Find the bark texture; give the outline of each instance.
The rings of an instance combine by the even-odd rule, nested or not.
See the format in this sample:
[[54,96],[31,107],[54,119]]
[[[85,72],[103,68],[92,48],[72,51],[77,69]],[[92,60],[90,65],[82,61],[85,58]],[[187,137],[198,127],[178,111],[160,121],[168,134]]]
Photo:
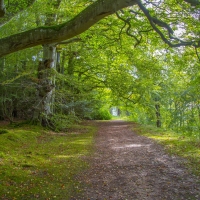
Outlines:
[[37,122],[39,121],[42,125],[47,126],[49,126],[48,121],[49,117],[52,115],[52,109],[53,93],[55,85],[54,82],[53,77],[51,74],[53,69],[55,69],[56,63],[55,64],[56,59],[55,54],[56,56],[56,47],[52,45],[44,45],[44,60],[39,63],[38,70],[38,88],[37,101],[34,107],[33,119],[33,122]]
[[[38,119],[43,126],[47,126],[51,128],[54,128],[53,124],[52,124],[50,119],[54,113],[53,112],[54,99],[55,87],[55,77],[53,73],[56,69],[57,54],[56,49],[56,45],[54,44],[46,44],[44,45],[43,46],[43,61],[39,63],[38,72],[38,92],[36,105],[34,110],[33,121],[38,121]],[[57,18],[57,13],[52,13],[54,14],[46,14],[46,17],[45,26],[49,26],[52,25],[52,22],[56,22]],[[50,2],[54,2],[54,9],[58,9],[60,5],[61,1],[62,0],[57,0],[56,2],[53,0],[48,1]]]
[[105,17],[114,13],[119,10],[129,6],[135,5],[137,2],[137,0],[98,0],[81,12],[81,13],[71,20],[65,23],[55,26],[41,27],[24,32],[0,39],[0,57],[17,51],[35,46],[43,44],[48,44],[58,42],[69,39],[83,32],[88,29],[97,22]]

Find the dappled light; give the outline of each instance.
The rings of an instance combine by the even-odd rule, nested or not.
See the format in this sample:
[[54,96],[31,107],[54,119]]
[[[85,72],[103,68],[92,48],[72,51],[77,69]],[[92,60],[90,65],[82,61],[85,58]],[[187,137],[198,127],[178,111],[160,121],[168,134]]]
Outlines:
[[151,144],[125,144],[122,146],[113,147],[113,149],[117,149],[128,148],[138,148],[142,147],[145,148],[150,147]]
[[59,198],[65,197],[65,199],[69,199],[70,196],[75,187],[79,187],[77,183],[73,179],[74,174],[79,172],[84,169],[85,169],[86,165],[85,161],[81,160],[81,156],[85,156],[89,153],[92,141],[92,126],[86,133],[77,135],[69,134],[58,134],[45,130],[41,127],[37,126],[24,125],[24,126],[13,129],[9,126],[5,128],[4,134],[0,134],[0,181],[1,179],[0,188],[0,199],[4,200],[7,199],[45,199],[58,197]]
[[72,156],[74,155],[58,155],[54,157],[59,158],[67,159],[70,158],[77,157],[77,155]]
[[[200,0],[172,0],[168,1],[128,0],[16,0],[0,0],[0,200],[22,200],[33,199],[50,200],[54,199],[75,200],[161,200],[181,199],[192,200],[200,199],[199,183],[195,176],[200,175],[200,95],[199,91],[200,75]],[[87,172],[86,167],[91,167]]]

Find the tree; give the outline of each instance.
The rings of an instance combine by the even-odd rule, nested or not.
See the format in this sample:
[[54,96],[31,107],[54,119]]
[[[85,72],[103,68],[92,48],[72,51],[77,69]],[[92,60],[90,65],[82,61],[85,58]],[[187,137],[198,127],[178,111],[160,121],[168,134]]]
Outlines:
[[[148,3],[157,7],[159,6],[169,8],[173,11],[172,5],[168,4],[164,2],[155,3],[156,5],[146,2],[142,3],[142,1],[138,0],[126,0],[128,1],[120,0],[108,0],[106,1],[102,0],[98,0],[86,8],[71,20],[61,24],[54,26],[48,26],[40,27],[0,39],[1,46],[0,47],[0,57],[23,49],[32,47],[38,45],[52,43],[60,42],[71,38],[85,31],[100,20],[110,15],[123,8],[135,5],[139,6],[140,10],[144,13],[149,22],[151,26],[160,36],[162,40],[170,46],[174,47],[185,46],[194,46],[195,48],[200,47],[200,43],[199,39],[191,39],[191,41],[184,41],[174,36],[174,32],[170,26],[165,22],[151,15],[157,14],[154,10],[150,11],[144,5],[148,6]],[[164,33],[158,28],[162,28],[166,31]],[[200,5],[196,0],[195,5]],[[193,5],[192,1],[185,1],[190,3]],[[187,10],[192,11],[188,7]],[[186,4],[183,4],[184,9]]]
[[[126,1],[122,0],[110,0],[106,1],[102,0],[91,1],[81,0],[74,1],[71,5],[65,1],[37,0],[33,5],[33,1],[28,1],[22,0],[18,3],[26,2],[22,9],[27,9],[26,12],[12,12],[17,15],[13,19],[1,27],[0,52],[2,62],[6,59],[6,64],[1,65],[9,71],[13,71],[14,67],[10,68],[10,63],[15,67],[15,63],[26,62],[20,53],[8,54],[22,50],[27,53],[35,70],[31,77],[35,82],[31,85],[37,88],[37,95],[30,95],[33,100],[37,99],[35,106],[34,119],[42,121],[48,125],[48,117],[55,113],[62,113],[66,114],[73,113],[78,116],[84,117],[87,110],[92,110],[95,103],[101,106],[99,95],[100,91],[110,91],[106,94],[112,94],[113,99],[118,100],[119,104],[136,110],[140,112],[140,118],[153,123],[157,120],[157,125],[166,124],[164,119],[163,114],[167,113],[167,103],[169,99],[165,94],[168,87],[162,83],[164,75],[163,72],[164,68],[163,53],[168,47],[181,47],[179,52],[172,51],[173,57],[173,61],[168,62],[173,66],[167,69],[171,70],[179,65],[174,62],[179,59],[178,52],[181,56],[184,50],[183,46],[188,46],[189,52],[194,51],[198,58],[198,50],[199,44],[199,1],[193,1],[160,1],[154,2],[148,1],[130,0]],[[70,43],[77,40],[81,41],[80,45],[78,44],[71,47]],[[24,23],[25,17],[28,17],[32,23]],[[56,53],[56,45],[59,50],[58,43],[62,48]],[[55,108],[53,109],[54,95],[55,93]],[[6,22],[5,15],[1,21]],[[9,97],[9,91],[7,93],[5,97]],[[44,4],[43,10],[39,8]],[[18,57],[15,59],[11,60],[12,57]],[[79,35],[79,38],[72,38]],[[29,9],[27,5],[32,5]],[[112,15],[115,11],[117,15]],[[36,46],[38,48],[29,48]],[[18,24],[14,23],[19,20]],[[172,86],[175,87],[174,81]],[[9,29],[13,26],[13,30]]]
[[[50,120],[48,118],[53,115],[53,110],[54,94],[53,94],[55,87],[55,79],[53,75],[52,77],[52,70],[56,71],[56,60],[57,62],[56,55],[57,57],[56,50],[56,44],[46,44],[44,45],[43,46],[43,59],[40,63],[39,61],[38,72],[38,91],[37,100],[35,104],[34,111],[33,119],[32,120],[34,123],[39,121],[43,126],[51,126]],[[47,13],[45,17],[45,26],[49,26],[57,20],[57,15],[54,13]],[[62,0],[58,0],[54,2],[53,7],[55,10],[59,8],[61,1]],[[53,2],[49,0],[48,4],[52,4]]]

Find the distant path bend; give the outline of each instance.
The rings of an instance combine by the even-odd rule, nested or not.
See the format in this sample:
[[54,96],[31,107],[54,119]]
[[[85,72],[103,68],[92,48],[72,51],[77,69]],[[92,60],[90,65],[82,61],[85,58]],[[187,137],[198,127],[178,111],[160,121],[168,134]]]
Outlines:
[[82,200],[146,200],[200,200],[200,181],[196,180],[196,177],[192,175],[185,169],[181,163],[183,160],[179,158],[166,154],[162,146],[158,145],[152,140],[134,133],[131,129],[134,125],[133,123],[121,121],[109,121],[107,122],[97,122],[98,130],[95,140],[95,151],[94,155],[91,159],[91,168],[78,177],[79,181],[85,186],[84,191],[84,196],[80,196],[74,199]]

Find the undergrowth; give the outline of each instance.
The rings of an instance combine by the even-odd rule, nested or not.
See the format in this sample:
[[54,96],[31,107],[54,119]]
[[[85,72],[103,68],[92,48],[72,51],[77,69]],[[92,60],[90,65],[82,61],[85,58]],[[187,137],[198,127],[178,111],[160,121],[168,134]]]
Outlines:
[[157,141],[164,146],[169,153],[172,154],[180,156],[184,158],[188,161],[186,165],[189,168],[193,171],[193,173],[199,176],[200,176],[200,142],[199,138],[185,135],[184,134],[176,133],[172,131],[169,131],[161,129],[148,125],[143,125],[135,124],[134,126],[134,130],[139,134],[146,136],[153,139]]
[[8,200],[46,199],[69,199],[73,194],[81,191],[81,187],[75,179],[76,174],[85,169],[88,165],[82,158],[82,156],[88,155],[92,150],[93,135],[95,131],[95,128],[88,126],[79,126],[69,133],[57,133],[45,130],[43,128],[36,126],[25,125],[20,127],[14,128],[8,126],[1,129],[0,140],[0,199],[4,200]]

